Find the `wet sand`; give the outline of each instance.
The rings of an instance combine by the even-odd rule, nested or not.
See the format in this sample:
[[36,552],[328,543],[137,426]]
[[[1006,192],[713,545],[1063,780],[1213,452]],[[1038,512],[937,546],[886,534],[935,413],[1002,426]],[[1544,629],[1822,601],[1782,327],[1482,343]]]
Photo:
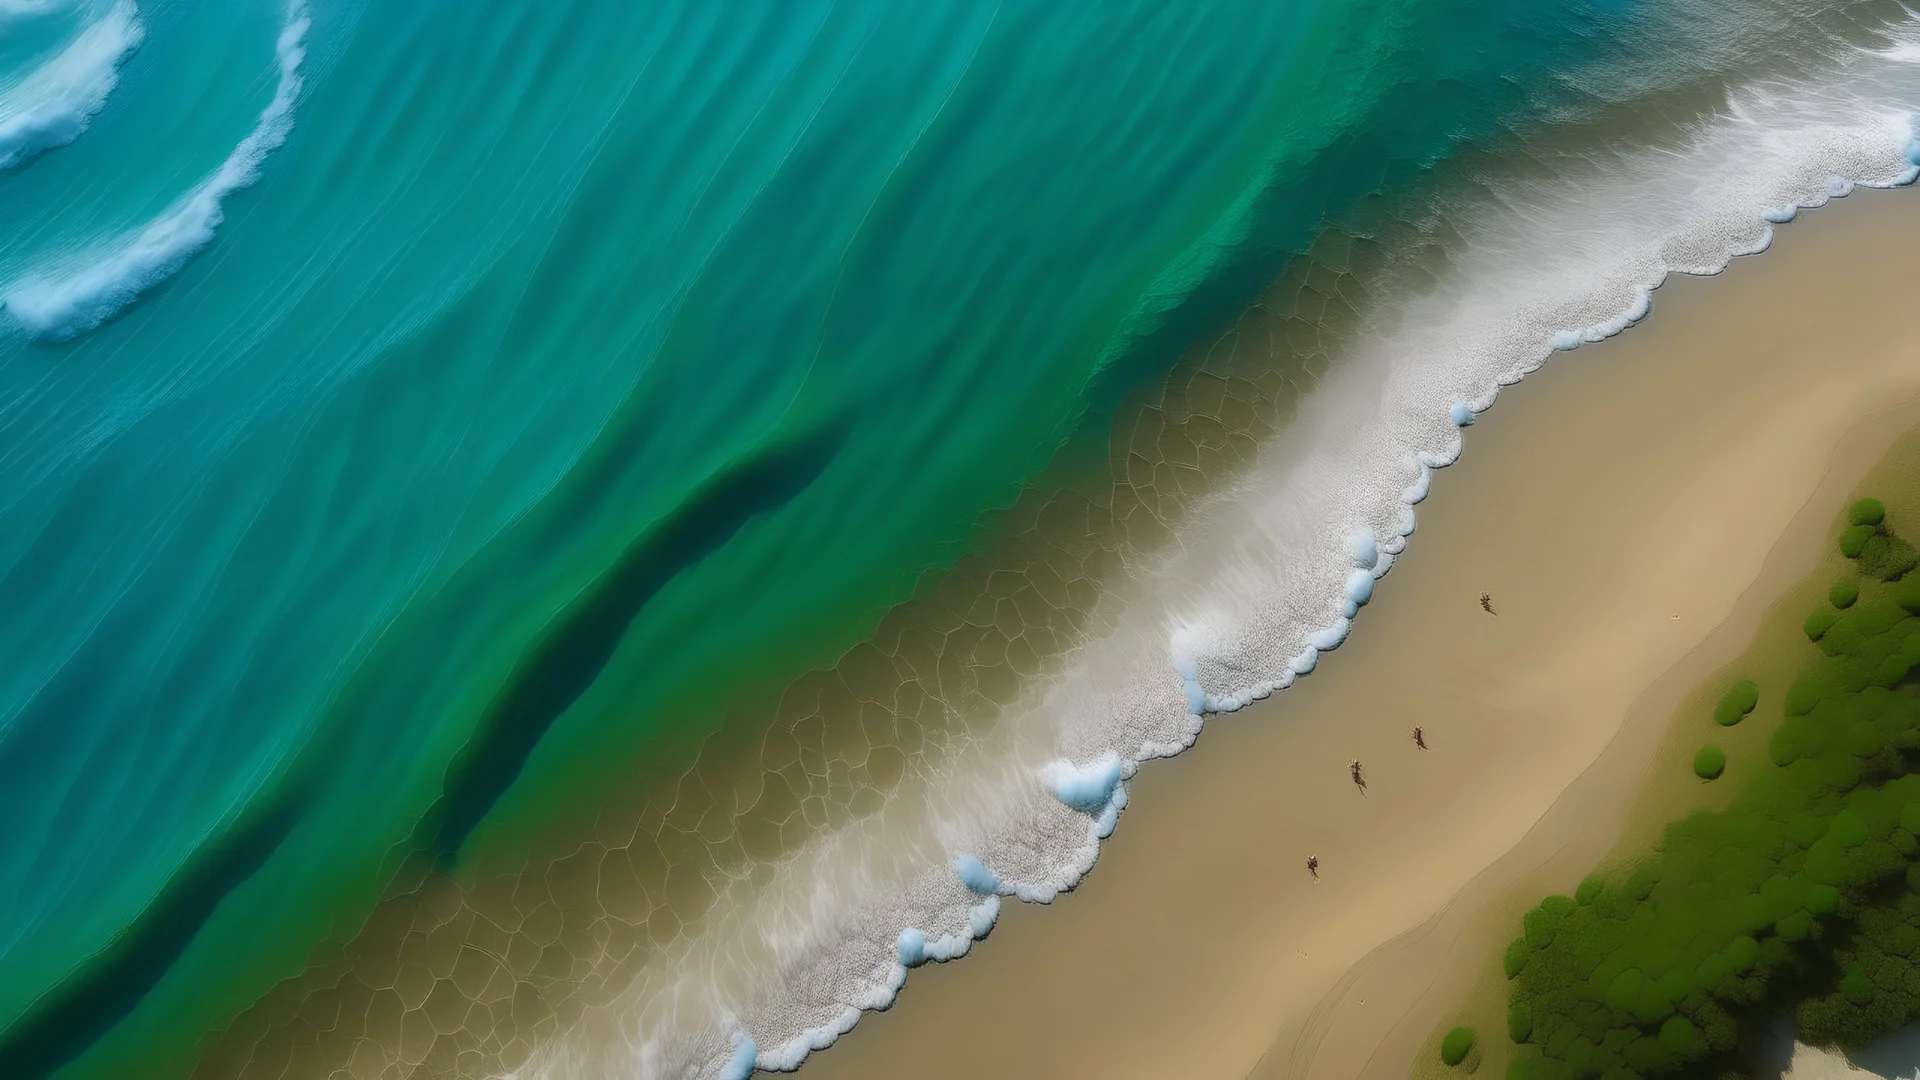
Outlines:
[[[1050,907],[1010,905],[992,936],[961,963],[915,971],[897,1003],[806,1064],[812,1080],[881,1077],[1404,1077],[1438,1024],[1459,1010],[1512,932],[1511,896],[1570,889],[1619,839],[1676,710],[1700,684],[1747,648],[1767,607],[1820,563],[1829,527],[1858,482],[1920,418],[1920,342],[1911,319],[1911,254],[1920,250],[1920,194],[1864,192],[1783,228],[1772,251],[1708,280],[1673,280],[1657,294],[1651,319],[1618,339],[1563,355],[1513,388],[1468,431],[1463,461],[1439,473],[1411,544],[1344,645],[1296,687],[1235,716],[1216,718],[1187,755],[1143,766],[1118,830],[1083,886]],[[1364,797],[1348,779],[1346,762],[1361,758],[1370,785]],[[1432,749],[1416,750],[1408,732],[1418,723]],[[1497,617],[1475,602],[1489,592]],[[1304,867],[1317,854],[1319,883]]]

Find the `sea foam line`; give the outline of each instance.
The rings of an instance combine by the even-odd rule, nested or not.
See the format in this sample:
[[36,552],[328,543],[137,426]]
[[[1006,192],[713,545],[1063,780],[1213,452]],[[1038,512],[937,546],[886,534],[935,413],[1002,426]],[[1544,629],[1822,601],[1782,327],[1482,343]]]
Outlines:
[[0,0],[0,27],[11,21],[22,21],[43,16],[64,6],[69,0]]
[[1338,648],[1415,530],[1414,507],[1429,495],[1432,472],[1457,460],[1467,427],[1510,385],[1561,352],[1620,333],[1650,312],[1653,290],[1672,273],[1717,273],[1733,258],[1767,248],[1775,224],[1851,189],[1847,174],[1878,187],[1912,183],[1920,169],[1914,115],[1920,84],[1848,71],[1840,85],[1749,87],[1729,115],[1705,120],[1683,150],[1634,148],[1583,160],[1546,184],[1504,191],[1489,206],[1442,209],[1462,241],[1445,279],[1422,297],[1408,293],[1401,319],[1357,340],[1238,486],[1188,518],[1178,550],[1125,576],[1134,592],[1098,612],[1102,635],[1080,645],[1064,672],[1032,687],[985,739],[899,787],[876,813],[816,839],[774,868],[771,883],[742,881],[716,901],[699,934],[660,954],[608,1008],[625,1041],[561,1037],[542,1047],[519,1077],[576,1080],[603,1075],[745,1077],[754,1070],[788,1071],[853,1027],[864,1010],[888,1008],[915,967],[964,955],[993,928],[1004,896],[1044,904],[1085,878],[1127,803],[1126,782],[1146,759],[1175,755],[1194,742],[1209,715],[1238,710],[1314,671],[1321,653]]
[[[117,0],[106,14],[83,29],[66,47],[0,96],[0,172],[19,167],[42,152],[70,144],[83,135],[118,84],[119,67],[141,44],[145,31],[133,0]],[[17,8],[0,7],[0,24],[52,10],[45,6]]]
[[[1175,755],[1193,744],[1205,716],[1236,712],[1285,688],[1316,669],[1319,655],[1336,649],[1346,640],[1358,611],[1371,599],[1376,580],[1383,578],[1415,529],[1414,507],[1429,495],[1432,471],[1456,462],[1464,443],[1456,438],[1446,450],[1417,452],[1408,463],[1418,472],[1400,495],[1405,508],[1399,527],[1383,540],[1371,532],[1358,532],[1350,539],[1354,567],[1348,574],[1340,613],[1332,623],[1308,634],[1304,648],[1273,676],[1227,693],[1208,692],[1200,684],[1197,657],[1184,641],[1183,627],[1174,629],[1169,640],[1170,661],[1192,720],[1175,743],[1144,743],[1134,758],[1109,753],[1091,765],[1078,765],[1068,758],[1053,759],[1038,770],[1037,778],[1064,807],[1089,816],[1093,850],[1112,834],[1127,801],[1124,783],[1146,759]],[[764,1051],[742,1027],[730,1036],[734,1049],[716,1075],[722,1080],[746,1080],[754,1071],[787,1072],[798,1070],[812,1051],[824,1049],[854,1027],[863,1012],[890,1008],[911,969],[931,961],[944,962],[967,955],[973,942],[986,937],[997,920],[999,895],[1013,895],[1028,902],[1046,903],[1078,884],[1092,868],[1092,856],[1070,871],[1066,882],[1051,887],[1004,881],[972,854],[954,860],[954,873],[964,885],[988,898],[969,912],[970,934],[948,934],[933,942],[917,927],[904,928],[895,944],[898,958],[892,977],[856,1005],[849,1005],[829,1024],[812,1027]],[[1579,329],[1556,332],[1528,370],[1537,370],[1549,355],[1613,337],[1646,317],[1651,308],[1652,286],[1616,315]],[[1464,429],[1493,404],[1497,386],[1477,402],[1457,401],[1446,410],[1448,424]],[[1758,246],[1729,252],[1729,257],[1759,253],[1772,243],[1771,224],[1791,220],[1800,209],[1822,205],[1826,196],[1761,216],[1768,225]],[[1908,169],[1873,186],[1909,186],[1920,173],[1920,141],[1907,148]],[[1843,198],[1854,184],[1838,180],[1825,195]]]
[[210,244],[224,217],[224,200],[258,181],[264,160],[285,142],[293,128],[294,106],[303,86],[301,73],[311,21],[305,0],[293,0],[276,43],[278,78],[274,96],[259,114],[255,124],[214,173],[139,230],[121,238],[75,270],[26,279],[14,284],[4,295],[5,310],[33,336],[56,341],[67,340],[100,326],[143,293],[178,273],[189,260]]
[[[954,860],[952,872],[970,892],[1045,902],[1079,882],[1093,865],[1100,842],[1110,835],[1126,802],[1124,781],[1148,758],[1174,755],[1193,743],[1207,715],[1233,712],[1287,687],[1316,668],[1318,657],[1344,643],[1360,608],[1372,598],[1375,582],[1386,574],[1414,531],[1414,507],[1429,495],[1432,471],[1456,462],[1463,446],[1462,430],[1494,403],[1499,387],[1541,367],[1551,355],[1617,335],[1649,314],[1653,291],[1670,272],[1713,273],[1732,258],[1765,250],[1773,239],[1773,225],[1790,219],[1800,210],[1848,194],[1854,182],[1836,177],[1795,195],[1792,203],[1755,214],[1755,240],[1729,242],[1715,259],[1667,266],[1633,283],[1625,304],[1612,314],[1573,328],[1544,333],[1513,368],[1494,372],[1476,388],[1456,387],[1462,395],[1438,410],[1453,435],[1409,452],[1402,466],[1411,476],[1398,490],[1399,518],[1387,529],[1366,528],[1346,534],[1344,567],[1333,575],[1339,582],[1334,618],[1306,634],[1299,650],[1275,669],[1248,681],[1232,680],[1229,672],[1246,669],[1240,657],[1216,655],[1217,636],[1200,629],[1208,620],[1176,621],[1167,636],[1167,657],[1189,719],[1140,742],[1132,753],[1105,752],[1091,760],[1072,751],[1042,764],[1032,775],[1063,807],[1087,818],[1087,844],[1054,882],[1036,885],[1006,881],[979,856],[969,853]],[[864,1000],[847,1006],[831,1020],[759,1050],[744,1025],[731,1036],[735,1051],[717,1074],[730,1080],[742,1080],[754,1070],[789,1071],[798,1068],[812,1050],[822,1049],[855,1025],[862,1009],[889,1007],[913,966],[966,954],[972,941],[991,931],[991,919],[928,943],[929,935],[911,924],[900,933],[894,972]],[[1920,174],[1920,140],[1907,139],[1903,166],[1861,182],[1877,186],[1908,185]]]

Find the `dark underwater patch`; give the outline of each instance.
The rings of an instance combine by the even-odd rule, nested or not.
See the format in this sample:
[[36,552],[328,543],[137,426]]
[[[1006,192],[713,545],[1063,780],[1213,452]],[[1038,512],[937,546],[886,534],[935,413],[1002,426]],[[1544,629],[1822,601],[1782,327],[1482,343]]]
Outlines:
[[261,868],[299,821],[307,805],[305,785],[294,785],[199,849],[169,881],[146,909],[102,950],[26,1010],[0,1037],[0,1075],[10,1080],[43,1080],[88,1049],[125,1017],[165,975],[221,902]]
[[482,718],[475,733],[449,767],[442,796],[428,812],[416,834],[415,847],[444,863],[452,861],[470,834],[520,775],[530,755],[552,724],[586,692],[607,665],[623,636],[648,602],[676,576],[722,547],[753,517],[774,512],[804,491],[827,467],[844,441],[844,433],[835,426],[762,450],[732,464],[705,482],[691,497],[645,531],[527,648]]

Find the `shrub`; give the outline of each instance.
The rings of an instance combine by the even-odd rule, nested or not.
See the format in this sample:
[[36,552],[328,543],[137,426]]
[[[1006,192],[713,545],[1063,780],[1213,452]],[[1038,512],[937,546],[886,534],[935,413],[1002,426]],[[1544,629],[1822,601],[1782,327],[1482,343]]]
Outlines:
[[1465,1059],[1475,1040],[1475,1034],[1471,1028],[1463,1026],[1450,1030],[1443,1039],[1441,1047],[1441,1059],[1447,1066],[1457,1066]]
[[1876,531],[1873,527],[1862,525],[1854,525],[1843,530],[1839,535],[1838,544],[1843,555],[1850,559],[1856,559],[1860,557],[1869,539],[1876,535]]
[[1508,1016],[1508,1031],[1511,1041],[1517,1044],[1526,1042],[1533,1029],[1533,1019],[1531,1007],[1525,1001],[1515,1001],[1510,1006]]
[[1560,923],[1560,917],[1553,911],[1543,908],[1536,908],[1527,912],[1523,917],[1524,940],[1527,945],[1536,950],[1544,948],[1551,943]]
[[1840,609],[1850,608],[1857,600],[1860,592],[1859,587],[1852,579],[1842,579],[1831,586],[1828,595],[1829,600],[1833,607]]
[[1659,863],[1650,860],[1641,864],[1629,878],[1625,887],[1627,895],[1636,901],[1646,899],[1660,879]]
[[[1525,1044],[1508,1075],[1528,1080],[1731,1075],[1742,1032],[1793,1008],[1813,1042],[1864,1043],[1920,1014],[1920,701],[1907,684],[1920,657],[1920,574],[1881,590],[1851,574],[1805,624],[1818,649],[1785,694],[1784,719],[1767,743],[1775,768],[1742,773],[1725,810],[1696,812],[1668,826],[1655,851],[1621,879],[1587,878],[1569,899],[1550,897],[1522,918],[1526,937],[1508,947],[1509,1036]],[[1893,578],[1914,568],[1915,553],[1876,519],[1849,527],[1860,574]],[[1757,706],[1758,685],[1746,680],[1729,688],[1713,711],[1717,723],[1736,724]],[[1709,745],[1697,753],[1693,769],[1703,780],[1723,776],[1727,755]]]
[[1759,690],[1757,684],[1751,680],[1743,680],[1734,684],[1723,697],[1714,709],[1714,720],[1723,726],[1731,726],[1738,723],[1757,706]]
[[1513,940],[1504,951],[1502,963],[1506,977],[1511,980],[1521,972],[1531,954],[1532,950],[1525,938],[1521,937]]
[[1848,512],[1849,525],[1860,526],[1878,526],[1883,522],[1885,515],[1884,505],[1878,500],[1870,497],[1861,499],[1852,504]]
[[1759,946],[1757,940],[1747,935],[1735,936],[1727,948],[1727,956],[1732,970],[1744,974],[1752,968],[1759,958]]
[[1883,581],[1896,581],[1920,564],[1920,555],[1909,542],[1896,536],[1875,534],[1864,543],[1857,562],[1863,572]]
[[1920,577],[1907,577],[1900,582],[1895,591],[1895,599],[1905,610],[1920,615]]
[[[1575,891],[1575,902],[1581,905],[1591,904],[1603,892],[1605,885],[1604,878],[1597,873],[1584,878]],[[1916,805],[1915,809],[1920,811],[1920,805]]]
[[1920,803],[1908,803],[1900,811],[1898,817],[1899,826],[1909,832],[1920,836]]
[[1842,848],[1856,847],[1867,840],[1870,834],[1867,824],[1859,815],[1850,810],[1842,810],[1830,822],[1828,833]]
[[1611,1011],[1623,1013],[1629,1011],[1639,999],[1646,982],[1644,974],[1637,968],[1628,968],[1612,978],[1606,987],[1604,999],[1607,1006]]
[[1684,1016],[1674,1016],[1666,1021],[1661,1027],[1658,1036],[1659,1045],[1670,1054],[1676,1057],[1686,1055],[1692,1051],[1695,1031],[1692,1022]]
[[1794,682],[1789,688],[1785,697],[1784,710],[1786,716],[1791,717],[1803,716],[1812,712],[1824,693],[1824,688],[1818,679],[1811,677],[1802,677]]
[[1812,915],[1803,909],[1790,914],[1778,921],[1774,929],[1781,940],[1788,942],[1797,942],[1805,939],[1811,931],[1812,923]]

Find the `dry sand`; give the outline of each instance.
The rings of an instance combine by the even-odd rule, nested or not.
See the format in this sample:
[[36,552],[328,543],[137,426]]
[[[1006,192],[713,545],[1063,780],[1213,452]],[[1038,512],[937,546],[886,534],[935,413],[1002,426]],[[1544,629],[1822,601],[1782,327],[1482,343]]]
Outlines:
[[[1830,525],[1859,480],[1920,417],[1920,340],[1912,313],[1911,256],[1920,250],[1920,194],[1862,193],[1782,229],[1773,251],[1710,280],[1676,280],[1658,293],[1652,318],[1619,339],[1563,356],[1504,395],[1468,433],[1463,462],[1438,474],[1414,539],[1345,644],[1300,685],[1236,716],[1215,719],[1186,756],[1142,768],[1120,827],[1083,887],[1050,907],[1010,906],[991,938],[961,963],[916,972],[891,1012],[873,1016],[805,1067],[812,1080],[881,1077],[1405,1077],[1415,1056],[1484,975],[1513,926],[1502,897],[1570,888],[1617,840],[1675,711],[1700,683],[1746,649],[1768,604],[1819,564]],[[1364,798],[1348,781],[1345,763],[1362,759],[1370,786]],[[1408,733],[1422,724],[1432,750],[1416,751]],[[1309,853],[1320,857],[1319,884],[1303,868]],[[1475,602],[1491,592],[1497,618]]]

